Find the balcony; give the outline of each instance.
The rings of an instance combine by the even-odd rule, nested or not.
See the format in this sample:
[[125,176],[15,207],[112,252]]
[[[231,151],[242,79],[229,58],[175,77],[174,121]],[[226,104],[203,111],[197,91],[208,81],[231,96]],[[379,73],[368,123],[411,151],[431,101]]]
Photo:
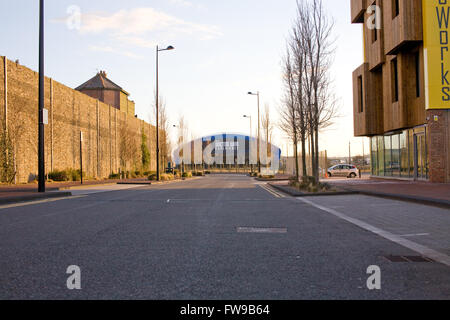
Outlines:
[[[404,46],[413,43],[418,42],[423,40],[422,17],[422,0],[400,0],[396,1],[392,0],[388,0],[383,2],[385,38],[385,54],[390,55],[394,55],[400,52]],[[398,2],[398,8],[396,5]]]
[[380,68],[373,72],[369,71],[369,63],[365,63],[353,72],[353,94],[354,116],[354,136],[371,136],[383,134],[383,102],[382,73],[381,68]]
[[364,15],[366,8],[366,0],[351,0],[351,15],[352,23],[364,23]]

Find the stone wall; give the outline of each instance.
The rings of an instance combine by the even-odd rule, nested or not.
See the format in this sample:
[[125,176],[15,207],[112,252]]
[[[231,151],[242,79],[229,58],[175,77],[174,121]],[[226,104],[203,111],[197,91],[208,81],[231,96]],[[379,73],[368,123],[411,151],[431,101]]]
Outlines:
[[[48,111],[49,124],[45,126],[45,153],[46,171],[59,170],[70,168],[78,169],[80,165],[80,132],[83,133],[82,153],[83,157],[83,169],[88,177],[106,178],[112,173],[117,173],[119,169],[130,170],[141,169],[141,136],[143,131],[147,136],[147,142],[151,155],[151,162],[148,170],[156,170],[155,151],[155,127],[147,123],[51,79],[45,77],[45,107]],[[15,151],[15,164],[17,172],[16,182],[20,183],[34,180],[38,171],[37,149],[38,141],[38,73],[2,57],[0,61],[0,126],[3,131],[6,123],[8,132],[14,141]],[[7,67],[7,81],[5,81],[5,60]]]

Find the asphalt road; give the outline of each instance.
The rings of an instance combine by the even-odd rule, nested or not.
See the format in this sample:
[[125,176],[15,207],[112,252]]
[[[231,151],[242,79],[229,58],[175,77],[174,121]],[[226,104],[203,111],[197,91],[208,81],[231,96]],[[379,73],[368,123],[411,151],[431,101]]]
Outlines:
[[[384,255],[417,255],[413,251],[339,218],[307,203],[267,191],[264,186],[245,176],[217,175],[189,181],[81,195],[75,198],[14,207],[0,207],[0,299],[358,299],[450,299],[450,268],[440,263],[396,263],[388,261]],[[381,270],[381,290],[369,290],[365,284],[369,276],[366,272],[369,265],[378,265]],[[68,290],[66,268],[71,265],[78,265],[81,271],[81,290]],[[398,210],[386,207],[382,210]]]

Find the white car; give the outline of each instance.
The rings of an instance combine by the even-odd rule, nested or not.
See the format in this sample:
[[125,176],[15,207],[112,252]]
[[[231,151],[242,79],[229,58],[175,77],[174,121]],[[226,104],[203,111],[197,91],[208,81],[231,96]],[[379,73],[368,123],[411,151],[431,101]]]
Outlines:
[[327,174],[328,172],[328,177],[340,177],[355,178],[359,175],[359,171],[356,167],[356,166],[348,164],[338,164],[340,165],[336,165],[329,168],[328,169]]

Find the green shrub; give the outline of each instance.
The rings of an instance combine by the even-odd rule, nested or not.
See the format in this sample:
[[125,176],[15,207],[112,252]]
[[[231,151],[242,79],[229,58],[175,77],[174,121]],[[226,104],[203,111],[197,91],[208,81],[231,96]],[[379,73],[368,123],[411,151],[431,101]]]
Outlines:
[[152,173],[154,174],[150,174],[148,177],[148,180],[152,181],[156,181],[157,180],[157,176],[156,173]]
[[192,172],[185,172],[182,174],[182,178],[191,178],[192,176]]
[[191,175],[196,176],[204,176],[204,173],[201,171],[195,171],[191,173],[193,174]]
[[[60,181],[58,182],[65,181],[80,181],[81,179],[81,173],[80,169],[72,169],[68,168],[70,169],[60,170],[55,170],[49,173],[48,176],[49,179],[55,181]],[[83,172],[83,178],[87,175]]]
[[120,179],[120,174],[118,173],[113,173],[109,175],[109,179]]
[[48,178],[54,181],[59,181],[57,182],[65,181],[69,181],[69,177],[66,170],[54,170],[48,174]]
[[205,171],[204,174],[207,175],[211,174],[211,172],[209,171]]
[[[72,181],[81,181],[81,172],[78,168],[77,170],[73,169],[67,169],[67,170]],[[83,179],[85,176],[85,172],[83,172]]]

